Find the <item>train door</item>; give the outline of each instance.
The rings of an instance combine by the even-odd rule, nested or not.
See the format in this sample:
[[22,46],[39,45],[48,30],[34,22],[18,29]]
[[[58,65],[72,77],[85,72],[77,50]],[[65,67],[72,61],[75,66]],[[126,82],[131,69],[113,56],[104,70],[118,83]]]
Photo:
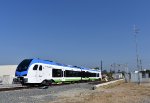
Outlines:
[[62,81],[65,81],[65,69],[62,69]]
[[37,71],[37,82],[41,83],[43,80],[43,69],[42,65],[39,65],[39,67]]
[[29,78],[31,82],[32,81],[33,83],[37,83],[38,78],[37,80],[38,76],[37,74],[38,70],[38,65],[36,65],[38,64],[34,65],[33,70],[31,73],[32,75],[33,76]]

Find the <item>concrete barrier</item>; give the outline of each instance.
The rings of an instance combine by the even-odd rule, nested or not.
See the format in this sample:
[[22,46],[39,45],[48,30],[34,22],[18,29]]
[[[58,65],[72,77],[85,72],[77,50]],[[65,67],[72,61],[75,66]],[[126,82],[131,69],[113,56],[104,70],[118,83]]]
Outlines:
[[125,79],[120,79],[118,80],[112,81],[100,84],[96,85],[95,84],[92,88],[93,90],[99,87],[107,85],[118,82],[119,81],[121,81]]

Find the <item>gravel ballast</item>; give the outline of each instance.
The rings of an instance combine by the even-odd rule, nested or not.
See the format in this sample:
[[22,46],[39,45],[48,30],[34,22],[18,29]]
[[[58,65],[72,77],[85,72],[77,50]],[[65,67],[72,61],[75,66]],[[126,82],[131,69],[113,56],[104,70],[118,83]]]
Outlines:
[[0,103],[49,103],[50,101],[54,101],[58,99],[59,98],[61,98],[61,96],[70,95],[75,95],[81,92],[88,91],[90,90],[93,85],[88,83],[79,83],[77,84],[78,83],[74,84],[65,85],[57,86],[51,86],[47,89],[38,89],[40,88],[28,89],[18,90],[10,91],[0,92]]

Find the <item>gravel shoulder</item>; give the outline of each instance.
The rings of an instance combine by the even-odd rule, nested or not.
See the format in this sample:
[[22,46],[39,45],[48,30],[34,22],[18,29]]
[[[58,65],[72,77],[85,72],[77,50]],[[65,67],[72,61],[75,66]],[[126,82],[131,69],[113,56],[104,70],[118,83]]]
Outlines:
[[[107,86],[101,87],[95,90],[81,91],[77,93],[79,94],[74,95],[66,96],[59,98],[57,101],[53,102],[48,102],[51,103],[150,103],[150,85],[146,84],[141,84],[141,85],[130,83],[126,83],[121,82],[113,84]],[[65,92],[64,93],[65,95]]]

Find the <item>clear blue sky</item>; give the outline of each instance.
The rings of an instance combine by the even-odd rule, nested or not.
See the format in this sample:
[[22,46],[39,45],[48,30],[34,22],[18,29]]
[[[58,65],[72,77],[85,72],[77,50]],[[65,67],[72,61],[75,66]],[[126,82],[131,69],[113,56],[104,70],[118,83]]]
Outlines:
[[62,63],[76,65],[81,66],[92,67],[99,66],[102,59],[105,67],[109,68],[111,63],[116,63],[121,64],[128,63],[131,68],[136,66],[136,62],[135,45],[133,31],[133,26],[135,23],[140,30],[138,37],[138,42],[140,58],[142,59],[143,66],[150,67],[150,26],[150,0],[1,0],[0,3],[0,64],[17,64],[21,61],[26,58],[37,58],[53,60]]

